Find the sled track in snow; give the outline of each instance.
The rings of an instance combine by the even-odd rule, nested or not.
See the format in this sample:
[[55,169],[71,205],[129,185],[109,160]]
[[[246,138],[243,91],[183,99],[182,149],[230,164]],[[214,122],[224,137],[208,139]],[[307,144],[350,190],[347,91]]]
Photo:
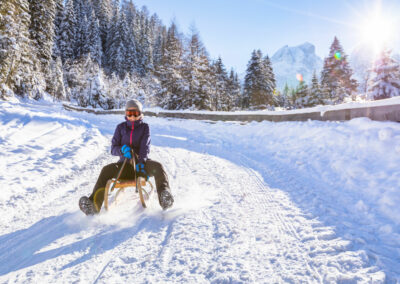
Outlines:
[[[295,240],[293,243],[296,249],[296,258],[303,262],[307,270],[306,274],[311,275],[315,282],[322,282],[323,278],[320,274],[310,263],[309,251],[305,251],[304,248],[300,248],[298,242],[302,243],[303,241],[298,235],[291,220],[284,216],[291,216],[292,212],[291,208],[285,207],[277,199],[273,197],[269,188],[264,183],[260,176],[247,166],[245,162],[244,163],[245,156],[239,153],[240,162],[245,169],[249,176],[257,186],[256,190],[257,198],[254,193],[250,191],[251,203],[261,205],[265,212],[269,211],[272,214],[274,223],[275,223],[281,237],[291,236]],[[290,270],[285,263],[286,262],[280,261],[284,271]],[[289,252],[291,249],[288,245],[289,242],[285,242],[285,251]],[[277,247],[275,242],[276,250],[281,249]],[[285,213],[285,211],[290,211]]]
[[[261,169],[274,183],[285,184],[290,188],[297,189],[302,183],[297,180],[297,178],[287,173],[287,169],[281,168],[281,166],[274,162],[271,164],[262,164],[239,153],[239,163],[245,168],[249,175],[258,185],[258,196],[251,195],[254,202],[272,205],[272,210],[268,210],[267,205],[263,207],[272,214],[274,220],[277,220],[276,225],[281,236],[294,238],[294,242],[284,242],[286,250],[290,251],[289,243],[293,243],[296,249],[296,253],[301,259],[312,276],[313,281],[319,282],[348,280],[346,275],[342,280],[340,277],[335,279],[322,267],[330,262],[323,259],[326,258],[331,258],[330,261],[338,261],[334,264],[340,268],[339,274],[343,273],[347,273],[356,267],[363,272],[359,275],[354,274],[354,280],[371,281],[382,282],[385,278],[376,266],[375,259],[366,257],[363,251],[352,251],[350,242],[341,239],[337,237],[333,229],[324,225],[309,214],[304,215],[290,200],[286,193],[282,200],[282,192],[277,196],[277,192],[266,187],[260,175],[253,170],[248,166],[256,164],[256,168]],[[352,254],[352,262],[346,263],[340,260],[342,256],[349,253]],[[359,266],[357,257],[367,262],[361,268]],[[305,227],[311,230],[304,234]],[[322,259],[324,263],[317,263],[321,261]],[[285,268],[290,270],[290,266]]]

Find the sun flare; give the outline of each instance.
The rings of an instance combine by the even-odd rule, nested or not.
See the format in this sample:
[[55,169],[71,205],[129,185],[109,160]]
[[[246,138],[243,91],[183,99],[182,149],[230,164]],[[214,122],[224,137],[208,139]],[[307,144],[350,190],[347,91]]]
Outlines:
[[386,47],[390,46],[390,42],[393,40],[396,35],[396,31],[395,28],[397,24],[394,17],[387,14],[383,14],[379,8],[375,8],[373,13],[366,15],[362,24],[361,25],[360,30],[363,43],[369,46],[373,51],[376,55],[380,52]]

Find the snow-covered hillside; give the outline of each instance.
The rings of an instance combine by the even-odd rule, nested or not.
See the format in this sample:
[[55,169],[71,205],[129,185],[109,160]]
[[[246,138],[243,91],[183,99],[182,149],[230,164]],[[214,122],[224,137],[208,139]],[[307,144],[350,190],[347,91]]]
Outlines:
[[124,118],[118,115],[101,115],[67,112],[59,105],[26,102],[20,103],[0,102],[0,185],[3,192],[0,196],[0,283],[111,283],[189,283],[267,283],[276,282],[305,283],[336,282],[357,283],[393,283],[400,280],[400,192],[400,124],[357,119],[345,123],[312,121],[275,123],[267,122],[246,124],[157,118],[144,118],[151,125],[152,149],[150,157],[164,163],[176,201],[173,209],[163,212],[155,199],[145,211],[139,205],[134,192],[126,191],[123,202],[96,217],[86,217],[79,210],[77,204],[79,197],[90,192],[103,165],[117,160],[109,154],[110,141],[116,125]]
[[316,55],[315,50],[315,46],[308,42],[294,47],[285,46],[281,48],[272,56],[271,60],[277,84],[278,89],[283,89],[286,83],[292,87],[296,87],[299,82],[297,76],[299,74],[303,75],[303,80],[308,84],[311,80],[314,70],[318,77],[322,68],[323,62],[321,58]]

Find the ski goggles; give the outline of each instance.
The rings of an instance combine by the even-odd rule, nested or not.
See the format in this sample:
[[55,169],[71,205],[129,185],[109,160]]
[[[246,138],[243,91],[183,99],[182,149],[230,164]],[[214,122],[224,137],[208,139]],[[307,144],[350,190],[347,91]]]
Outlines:
[[127,117],[131,117],[133,116],[137,117],[141,115],[141,112],[137,110],[126,110],[125,113]]

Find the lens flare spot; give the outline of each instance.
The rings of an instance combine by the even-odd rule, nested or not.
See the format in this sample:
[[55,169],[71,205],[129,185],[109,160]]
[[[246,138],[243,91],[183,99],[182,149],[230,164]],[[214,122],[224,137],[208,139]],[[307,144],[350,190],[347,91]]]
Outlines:
[[334,56],[336,60],[341,60],[342,59],[341,54],[338,50],[337,52],[335,52]]
[[298,73],[297,75],[296,73],[296,79],[300,82],[304,81],[303,80],[303,78],[302,74]]

